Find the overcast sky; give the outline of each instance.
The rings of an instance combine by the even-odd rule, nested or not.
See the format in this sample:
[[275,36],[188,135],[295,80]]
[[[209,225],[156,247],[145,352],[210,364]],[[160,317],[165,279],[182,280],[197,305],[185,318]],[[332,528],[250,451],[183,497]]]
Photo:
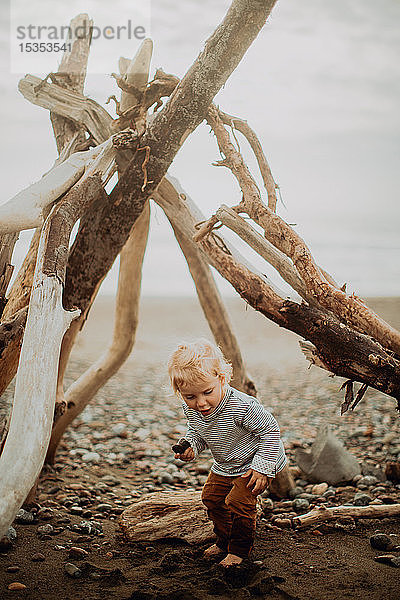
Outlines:
[[[320,0],[283,0],[278,2],[267,24],[217,98],[223,109],[248,120],[259,135],[276,179],[281,188],[284,204],[278,207],[279,212],[307,241],[320,264],[361,295],[400,295],[399,189],[400,177],[399,161],[400,39],[400,3],[395,0],[339,0],[332,2]],[[152,73],[157,66],[182,76],[200,51],[204,42],[224,15],[229,3],[224,0],[184,0],[154,0],[148,5],[140,3],[142,14],[134,13],[135,0],[115,0],[111,3],[72,0],[61,4],[66,21],[85,9],[97,23],[123,24],[129,19],[143,22],[155,43]],[[1,38],[4,72],[0,97],[3,144],[3,202],[41,176],[57,157],[47,112],[28,103],[17,91],[18,80],[24,73],[11,73],[11,64],[7,57],[15,36],[5,20]],[[205,213],[210,215],[221,203],[236,204],[241,196],[229,171],[210,166],[219,153],[207,126],[201,125],[180,150],[171,170]],[[193,288],[187,270],[160,209],[154,209],[149,250],[146,256],[143,284],[144,294],[193,294]],[[93,44],[86,93],[104,105],[107,96],[118,92],[109,72],[116,71],[119,55],[134,55],[138,42],[121,40],[119,46],[115,40],[108,46]],[[24,17],[33,19],[39,14],[52,14],[55,3],[48,0],[33,0],[24,10]],[[37,71],[41,76],[57,68],[58,57],[50,54],[42,58]],[[24,254],[30,233],[22,233],[15,257],[17,264]],[[116,269],[103,285],[103,292],[111,293],[115,286]]]

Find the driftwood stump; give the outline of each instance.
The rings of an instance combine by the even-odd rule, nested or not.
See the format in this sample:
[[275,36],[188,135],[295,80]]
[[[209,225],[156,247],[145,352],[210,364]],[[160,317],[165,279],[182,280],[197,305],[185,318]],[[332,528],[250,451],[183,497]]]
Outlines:
[[208,519],[205,506],[201,503],[201,491],[167,491],[163,492],[154,492],[147,495],[145,499],[140,499],[127,508],[121,515],[119,524],[128,542],[151,541],[169,538],[180,539],[190,543],[203,543],[214,538],[211,521]]

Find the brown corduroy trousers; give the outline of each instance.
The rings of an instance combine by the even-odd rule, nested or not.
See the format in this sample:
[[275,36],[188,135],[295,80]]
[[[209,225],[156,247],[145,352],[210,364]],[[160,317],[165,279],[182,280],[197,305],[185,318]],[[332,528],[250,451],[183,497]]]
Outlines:
[[214,525],[214,532],[217,537],[216,545],[224,551],[244,558],[248,557],[253,546],[256,526],[256,503],[257,499],[246,486],[250,480],[250,476],[244,477],[235,477],[223,476],[210,472],[202,492],[202,501],[207,508],[208,515]]

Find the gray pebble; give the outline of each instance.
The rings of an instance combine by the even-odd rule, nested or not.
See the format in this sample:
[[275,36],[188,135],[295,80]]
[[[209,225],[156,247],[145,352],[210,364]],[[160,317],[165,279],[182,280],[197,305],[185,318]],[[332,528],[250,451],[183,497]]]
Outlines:
[[35,520],[35,515],[31,512],[29,512],[23,509],[20,509],[17,513],[15,519],[16,522],[20,524],[30,524],[34,522]]
[[85,462],[96,462],[96,463],[100,461],[100,455],[96,452],[87,452],[86,454],[82,455],[82,461]]
[[296,499],[304,499],[310,501],[311,501],[315,500],[318,496],[308,493],[304,492],[302,493],[297,495]]
[[307,499],[301,498],[297,498],[293,501],[292,506],[296,513],[301,513],[307,511],[310,505],[309,501]]
[[40,534],[50,534],[54,532],[54,529],[52,525],[48,523],[48,524],[43,525],[38,527],[36,531]]
[[289,491],[289,496],[291,499],[295,499],[298,495],[304,493],[304,491],[302,487],[296,486]]
[[378,479],[375,477],[371,475],[367,475],[358,480],[358,488],[361,485],[371,486],[376,484],[377,482],[378,484]]
[[174,480],[174,478],[170,473],[166,472],[163,472],[159,475],[158,480],[161,483],[165,483],[172,484]]
[[77,578],[81,577],[82,573],[82,572],[77,566],[72,563],[65,563],[64,566],[64,570],[69,577]]
[[372,500],[372,498],[367,494],[362,493],[360,492],[361,493],[356,493],[354,497],[353,504],[356,506],[367,506]]

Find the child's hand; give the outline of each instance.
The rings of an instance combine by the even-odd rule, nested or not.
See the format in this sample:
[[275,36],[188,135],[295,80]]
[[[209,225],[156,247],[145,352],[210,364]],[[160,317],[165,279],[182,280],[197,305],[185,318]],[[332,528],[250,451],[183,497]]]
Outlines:
[[252,489],[252,494],[257,496],[264,491],[269,484],[272,479],[266,475],[258,472],[253,469],[249,469],[245,474],[240,477],[247,477],[251,475],[251,477],[246,487]]
[[190,447],[186,449],[184,453],[180,454],[175,453],[175,458],[179,459],[183,461],[189,461],[194,460],[195,456],[193,448]]

